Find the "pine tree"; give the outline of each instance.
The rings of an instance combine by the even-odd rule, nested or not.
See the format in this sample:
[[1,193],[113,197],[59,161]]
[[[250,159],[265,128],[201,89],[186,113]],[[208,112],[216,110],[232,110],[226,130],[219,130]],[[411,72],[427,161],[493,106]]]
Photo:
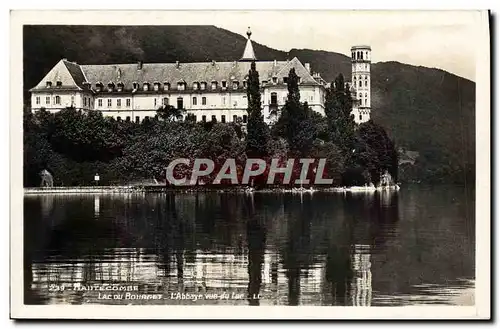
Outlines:
[[255,62],[252,62],[247,84],[247,92],[248,106],[247,110],[248,114],[247,135],[247,141],[246,152],[249,157],[264,157],[268,155],[267,146],[269,138],[269,131],[267,126],[264,121],[262,113],[259,74],[256,68]]

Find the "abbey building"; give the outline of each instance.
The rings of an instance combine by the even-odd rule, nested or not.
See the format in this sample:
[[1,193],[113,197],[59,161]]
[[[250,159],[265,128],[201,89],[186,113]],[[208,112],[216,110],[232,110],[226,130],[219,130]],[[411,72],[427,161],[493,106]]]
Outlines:
[[[247,33],[248,39],[242,57],[233,62],[157,63],[112,64],[102,65],[83,65],[63,59],[57,63],[39,83],[30,90],[32,111],[44,108],[52,113],[68,107],[86,110],[99,110],[106,116],[111,116],[118,120],[139,122],[147,118],[153,118],[160,107],[167,105],[185,109],[187,114],[191,114],[199,121],[211,121],[226,122],[239,121],[245,124],[247,120],[247,102],[246,85],[251,62],[255,60],[260,79],[264,119],[268,124],[277,119],[275,114],[285,103],[287,96],[287,79],[290,69],[294,68],[299,78],[299,86],[302,102],[306,101],[313,110],[324,115],[324,106],[327,83],[319,74],[312,71],[309,63],[301,63],[296,57],[286,61],[259,61],[256,57],[253,49],[250,29]],[[353,108],[354,119],[358,123],[368,121],[370,117],[370,75],[371,49],[367,46],[358,46],[351,49],[352,59],[352,78],[351,87],[355,101]]]

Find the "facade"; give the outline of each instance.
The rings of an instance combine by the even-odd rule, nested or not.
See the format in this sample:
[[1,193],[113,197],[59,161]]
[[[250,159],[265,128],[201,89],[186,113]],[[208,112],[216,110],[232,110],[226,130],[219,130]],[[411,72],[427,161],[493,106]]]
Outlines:
[[[105,65],[82,65],[63,59],[57,63],[38,85],[31,89],[31,102],[33,111],[43,108],[51,112],[56,112],[67,107],[73,107],[84,110],[99,110],[106,116],[111,116],[118,120],[125,120],[137,122],[154,117],[158,109],[164,105],[169,105],[186,110],[186,114],[193,114],[197,121],[211,121],[226,122],[239,121],[245,124],[247,120],[247,102],[246,85],[251,62],[255,60],[261,86],[263,112],[265,121],[270,124],[277,119],[277,114],[287,99],[287,79],[290,69],[294,68],[299,78],[299,85],[302,103],[306,101],[313,110],[324,115],[324,106],[327,84],[318,73],[313,73],[309,63],[302,64],[296,57],[286,61],[258,61],[254,52],[249,29],[247,43],[241,58],[235,62],[161,63],[113,64]],[[368,77],[368,89],[364,85],[359,88],[359,105],[353,109],[356,122],[363,122],[369,119],[369,83]],[[353,78],[360,79],[366,75],[357,65],[361,63],[353,58]]]

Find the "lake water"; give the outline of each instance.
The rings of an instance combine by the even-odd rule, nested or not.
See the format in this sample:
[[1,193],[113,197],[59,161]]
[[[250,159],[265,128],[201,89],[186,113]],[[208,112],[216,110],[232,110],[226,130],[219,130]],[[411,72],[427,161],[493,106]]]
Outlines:
[[24,199],[24,284],[26,304],[174,304],[197,305],[215,304],[232,305],[316,305],[377,306],[429,304],[474,305],[475,245],[474,190],[453,186],[431,187],[409,186],[397,192],[288,194],[268,193],[240,194],[217,193],[177,194],[26,195]]

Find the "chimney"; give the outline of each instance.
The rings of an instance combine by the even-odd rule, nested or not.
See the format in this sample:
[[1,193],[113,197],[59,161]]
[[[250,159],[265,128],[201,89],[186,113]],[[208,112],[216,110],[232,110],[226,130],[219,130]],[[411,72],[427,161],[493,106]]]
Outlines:
[[180,66],[179,61],[176,61],[176,68],[179,68]]
[[305,63],[305,67],[309,74],[310,73],[311,73],[310,63]]
[[142,70],[143,66],[143,62],[142,61],[138,61],[137,64],[137,68],[138,70]]

